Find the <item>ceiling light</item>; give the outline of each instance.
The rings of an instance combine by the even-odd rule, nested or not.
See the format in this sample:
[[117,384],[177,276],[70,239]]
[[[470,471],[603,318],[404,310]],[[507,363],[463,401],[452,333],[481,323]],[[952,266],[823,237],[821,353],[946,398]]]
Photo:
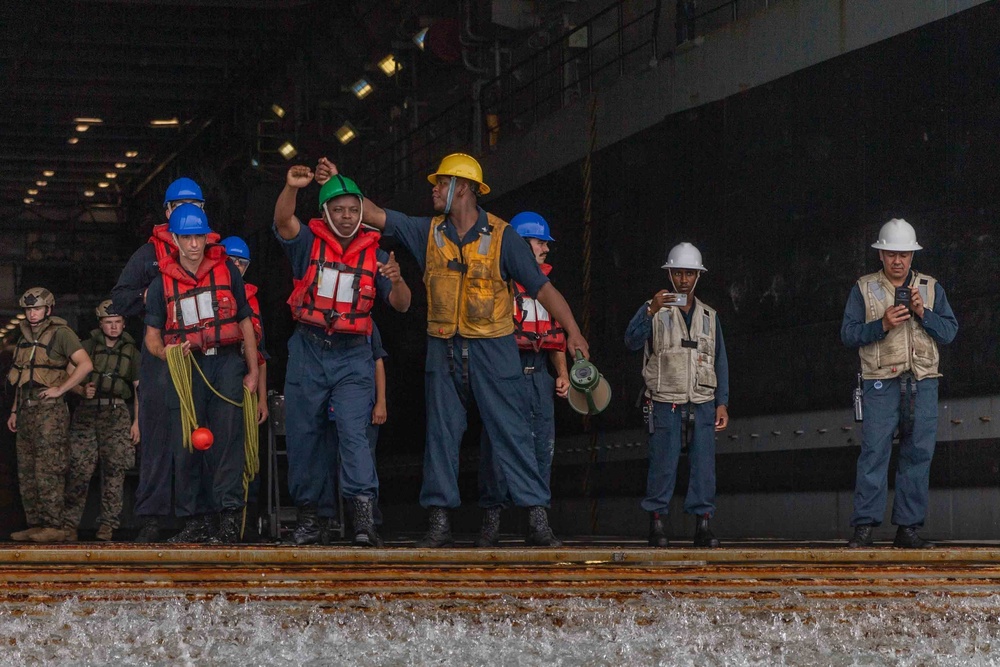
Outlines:
[[128,151],[126,151],[125,156],[128,158],[134,158],[138,156],[138,151],[132,150]]
[[425,27],[414,35],[412,39],[418,48],[422,51],[425,49],[425,41],[429,28]]
[[24,313],[20,313],[16,315],[16,319],[18,320],[22,320],[26,319],[26,315]]
[[43,171],[43,176],[48,177],[52,177],[55,175],[55,171],[51,170],[47,170]]
[[18,325],[20,321],[17,316],[16,316],[12,318],[8,324],[12,326],[16,326]]
[[349,122],[345,122],[336,132],[336,136],[340,143],[345,145],[355,138],[357,135],[357,131]]
[[373,91],[373,87],[365,78],[361,78],[351,86],[351,90],[359,100],[364,98]]
[[95,191],[91,190],[85,190],[83,193],[85,197],[92,197],[95,195]]
[[30,195],[36,195],[40,192],[38,191],[40,190],[32,188],[27,190],[27,194]]
[[287,160],[289,160],[296,156],[298,152],[294,145],[287,141],[286,141],[278,148],[278,152]]
[[116,172],[108,172],[104,175],[109,179],[114,179],[118,176]]
[[272,113],[279,118],[283,118],[286,112],[281,106],[275,103],[271,105],[270,109],[271,109]]
[[36,180],[36,185],[40,187],[44,187],[47,185],[47,181],[42,180],[38,180],[37,182]]
[[99,188],[105,188],[109,187],[110,184],[107,182],[100,182],[97,184]]
[[92,117],[79,117],[74,119],[74,123],[99,124],[104,121],[100,118]]
[[23,199],[24,204],[31,204],[35,201],[33,198],[27,197]]
[[401,64],[396,61],[394,55],[391,53],[378,62],[378,67],[382,70],[385,75],[390,77],[394,75],[403,68]]
[[70,137],[67,141],[69,144],[74,145],[78,143],[80,138],[76,137]]
[[89,125],[85,124],[79,124],[75,127],[76,131],[81,133],[85,132],[89,129]]
[[124,169],[127,167],[127,163],[121,162],[117,162],[119,163],[115,163],[115,167],[119,169]]
[[178,118],[175,117],[167,119],[152,119],[150,122],[150,126],[155,127],[175,127],[180,124]]

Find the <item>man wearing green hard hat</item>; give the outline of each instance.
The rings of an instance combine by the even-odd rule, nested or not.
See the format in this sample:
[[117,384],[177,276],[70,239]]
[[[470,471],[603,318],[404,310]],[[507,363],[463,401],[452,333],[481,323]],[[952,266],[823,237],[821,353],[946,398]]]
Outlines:
[[292,265],[294,286],[288,301],[297,326],[288,344],[289,352],[285,389],[289,490],[297,509],[298,522],[293,538],[296,544],[312,544],[318,542],[325,517],[318,516],[324,488],[337,461],[333,436],[335,428],[340,461],[341,497],[350,502],[354,524],[354,543],[359,546],[381,545],[372,514],[378,493],[378,480],[367,437],[375,391],[375,365],[369,338],[374,327],[370,312],[378,295],[401,313],[409,308],[411,295],[393,255],[378,248],[380,233],[361,228],[366,199],[354,181],[339,175],[323,182],[318,200],[321,215],[303,226],[295,214],[297,191],[313,182],[314,174],[307,166],[292,166],[287,173],[285,186],[274,207],[274,230]]

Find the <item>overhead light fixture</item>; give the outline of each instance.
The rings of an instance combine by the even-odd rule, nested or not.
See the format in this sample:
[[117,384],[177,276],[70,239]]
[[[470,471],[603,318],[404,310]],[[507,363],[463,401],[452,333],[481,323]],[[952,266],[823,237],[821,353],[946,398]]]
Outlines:
[[95,195],[95,191],[91,190],[85,190],[83,193],[85,197],[92,197]]
[[425,49],[425,41],[429,28],[425,27],[414,35],[412,39],[418,48],[422,51]]
[[180,124],[179,119],[175,117],[167,119],[152,119],[150,122],[150,126],[155,127],[175,127]]
[[273,114],[279,118],[283,118],[287,112],[279,105],[275,103],[270,106],[270,108]]
[[37,182],[36,180],[36,185],[40,187],[44,187],[47,185],[47,181],[42,180],[38,180]]
[[110,184],[107,182],[99,182],[98,185],[99,188],[105,188],[109,187]]
[[86,124],[90,125],[93,124],[100,124],[104,122],[101,118],[93,117],[78,117],[73,119],[75,123]]
[[76,137],[70,137],[67,141],[68,144],[74,145],[78,143],[80,138]]
[[27,190],[27,194],[30,195],[36,195],[40,192],[38,191],[40,190],[32,188]]
[[134,158],[138,156],[138,151],[132,150],[128,151],[126,151],[125,156],[128,158]]
[[117,169],[124,169],[127,167],[127,163],[121,162],[119,162],[114,164]]
[[357,99],[363,99],[373,91],[373,87],[365,78],[361,78],[350,87]]
[[16,326],[19,324],[20,320],[16,316],[12,318],[8,324],[12,326]]
[[278,148],[278,152],[287,160],[290,160],[298,154],[297,150],[291,142],[286,141]]
[[394,55],[390,53],[378,62],[378,66],[386,76],[391,77],[393,76],[402,69],[401,64],[396,61]]
[[52,177],[55,175],[55,171],[51,170],[47,170],[43,171],[43,176],[48,177]]
[[33,198],[27,197],[23,199],[24,204],[31,204],[35,201]]
[[26,315],[23,313],[19,313],[16,315],[16,319],[18,320],[22,320],[26,319]]
[[76,131],[81,133],[85,132],[90,129],[89,128],[90,126],[86,124],[79,124],[75,127]]
[[357,131],[349,122],[345,122],[336,132],[336,136],[341,144],[345,145],[357,137]]
[[114,179],[118,176],[116,172],[107,172],[104,176],[109,179]]

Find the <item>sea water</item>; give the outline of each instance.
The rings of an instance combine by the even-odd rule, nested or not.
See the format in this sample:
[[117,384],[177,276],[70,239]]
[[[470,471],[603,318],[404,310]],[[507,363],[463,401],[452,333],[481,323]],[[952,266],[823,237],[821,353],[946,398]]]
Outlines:
[[1000,665],[1000,596],[950,597],[938,593],[887,599],[817,599],[791,593],[778,596],[698,599],[655,595],[626,598],[516,599],[507,597],[451,600],[423,600],[368,597],[347,602],[179,597],[98,601],[74,598],[52,603],[0,603],[0,664],[5,665],[288,665],[495,665],[554,667],[564,665],[804,665],[827,666],[872,665]]

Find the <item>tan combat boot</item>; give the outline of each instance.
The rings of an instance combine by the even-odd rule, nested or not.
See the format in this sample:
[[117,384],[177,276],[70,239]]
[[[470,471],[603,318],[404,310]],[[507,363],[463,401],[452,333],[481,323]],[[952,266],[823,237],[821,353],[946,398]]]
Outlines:
[[96,532],[96,539],[102,541],[111,541],[112,539],[113,531],[112,527],[106,524],[101,524]]
[[66,527],[62,529],[64,534],[63,541],[70,542],[77,542],[78,538],[77,529],[70,527]]
[[43,529],[40,527],[36,526],[34,527],[30,527],[26,529],[12,533],[10,537],[14,541],[29,541],[34,534]]
[[66,540],[66,535],[65,531],[59,528],[49,527],[45,527],[32,535],[30,539],[35,542],[42,543],[60,542]]

